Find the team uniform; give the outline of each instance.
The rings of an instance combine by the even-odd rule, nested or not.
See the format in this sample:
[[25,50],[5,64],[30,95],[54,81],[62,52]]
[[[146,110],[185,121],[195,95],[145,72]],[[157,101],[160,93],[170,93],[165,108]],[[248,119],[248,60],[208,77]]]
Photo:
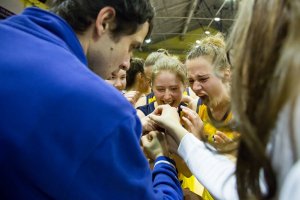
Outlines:
[[236,127],[236,126],[233,120],[233,117],[232,112],[228,112],[221,121],[217,121],[213,119],[207,106],[203,104],[201,104],[197,110],[198,110],[198,114],[203,122],[204,126],[203,130],[206,137],[209,143],[213,144],[214,140],[213,137],[215,134],[217,130],[222,132],[228,137],[231,139],[235,139],[235,137],[239,134],[235,131]]
[[[221,121],[215,121],[212,117],[210,111],[209,111],[207,106],[203,104],[197,106],[197,112],[199,116],[203,122],[204,127],[203,128],[204,133],[207,140],[210,144],[214,145],[214,140],[213,136],[215,135],[217,130],[223,132],[227,137],[231,139],[235,139],[236,138],[238,134],[234,129],[235,129],[235,125],[233,121],[233,117],[232,112],[228,112]],[[205,188],[202,196],[204,200],[212,200],[213,198],[207,190]],[[234,156],[230,154],[227,154],[227,156],[234,160]],[[235,154],[235,150],[230,153]]]

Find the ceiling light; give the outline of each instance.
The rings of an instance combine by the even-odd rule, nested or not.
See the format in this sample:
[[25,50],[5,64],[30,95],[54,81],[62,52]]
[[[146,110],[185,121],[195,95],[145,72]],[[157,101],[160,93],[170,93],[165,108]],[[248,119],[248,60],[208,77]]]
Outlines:
[[151,41],[150,37],[149,39],[146,39],[145,41],[148,45]]
[[205,34],[209,35],[210,33],[210,31],[205,31]]
[[214,20],[214,21],[218,21],[217,22],[221,20],[219,17],[215,17]]

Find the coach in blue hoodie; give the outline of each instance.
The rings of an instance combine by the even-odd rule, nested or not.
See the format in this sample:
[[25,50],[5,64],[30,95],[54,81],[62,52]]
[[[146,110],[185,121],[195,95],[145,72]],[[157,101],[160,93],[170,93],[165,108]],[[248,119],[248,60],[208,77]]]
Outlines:
[[158,156],[152,173],[139,144],[142,128],[134,109],[121,94],[103,81],[100,77],[106,77],[119,68],[128,69],[132,51],[140,46],[145,38],[151,31],[154,12],[149,0],[57,0],[49,12],[35,8],[25,9],[23,13],[0,22],[0,103],[0,199],[127,199],[151,200],[156,199],[182,199],[182,193],[175,168],[171,160],[164,156]]

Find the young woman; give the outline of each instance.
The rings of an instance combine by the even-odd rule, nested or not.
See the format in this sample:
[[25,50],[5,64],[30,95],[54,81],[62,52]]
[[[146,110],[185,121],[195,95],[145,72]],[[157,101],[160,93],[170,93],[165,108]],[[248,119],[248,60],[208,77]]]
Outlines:
[[[236,127],[231,110],[231,99],[230,95],[231,87],[231,67],[227,61],[225,50],[225,43],[221,34],[218,34],[214,36],[210,36],[200,40],[200,43],[193,47],[188,53],[186,63],[188,79],[190,86],[197,96],[201,98],[202,103],[198,108],[198,113],[203,123],[203,137],[220,152],[229,152],[236,149],[238,142],[239,134],[235,131]],[[201,139],[201,134],[197,136]]]
[[[167,50],[163,49],[158,49],[158,50],[149,54],[146,59],[144,65],[144,70],[145,78],[150,81],[150,85],[151,87],[152,82],[151,84],[152,69],[156,62],[157,61],[162,58],[164,58],[170,55]],[[136,107],[143,106],[147,104],[149,104],[155,101],[156,100],[153,93],[150,88],[150,90],[145,97],[141,97],[138,101],[137,100]]]
[[[150,118],[173,134],[179,145],[179,153],[188,164],[191,170],[204,185],[219,199],[299,199],[300,184],[300,164],[299,160],[300,150],[300,129],[299,125],[300,111],[300,84],[299,80],[300,66],[299,56],[300,38],[300,5],[298,0],[248,0],[243,2],[237,19],[235,23],[229,44],[234,52],[234,66],[235,70],[232,85],[232,106],[235,112],[235,117],[239,123],[239,131],[242,133],[236,165],[229,161],[223,156],[214,154],[206,148],[204,143],[198,140],[189,133],[180,125],[178,117],[174,114],[176,110],[166,105],[158,108]],[[199,158],[209,158],[205,164],[200,162]]]
[[[177,59],[170,57],[166,57],[158,60],[153,67],[152,72],[152,79],[151,77],[152,85],[152,90],[156,99],[156,101],[146,105],[137,108],[137,113],[141,120],[143,124],[147,122],[148,118],[147,116],[154,111],[156,106],[167,104],[178,109],[176,115],[180,115],[180,105],[186,105],[181,102],[186,83],[186,69],[182,63]],[[182,188],[186,188],[195,193],[201,196],[202,192],[202,187],[195,178],[190,172],[187,168],[183,161],[177,156],[173,155],[180,173],[179,178],[182,182]]]
[[144,60],[139,58],[132,58],[130,61],[130,67],[128,71],[127,69],[126,76],[126,83],[127,81],[125,96],[129,98],[130,97],[132,97],[132,104],[135,105],[139,98],[145,97],[145,94],[148,94],[150,91],[150,86],[151,80],[146,77],[144,69]]
[[178,60],[174,58],[170,57],[164,57],[157,61],[153,67],[152,72],[151,80],[152,84],[152,90],[156,99],[156,101],[146,105],[137,108],[137,113],[140,118],[142,118],[153,112],[156,106],[159,105],[168,104],[173,107],[177,107],[181,104],[182,94],[184,90],[186,82],[186,70],[182,63]]
[[125,90],[127,84],[126,77],[126,71],[122,69],[118,69],[118,70],[112,72],[110,76],[105,81],[113,86],[122,93],[127,100],[128,100],[133,106],[138,98],[139,94],[139,92],[138,91],[134,91],[130,92],[127,93]]
[[112,72],[110,76],[106,79],[106,83],[107,82],[112,85],[117,89],[122,92],[126,87],[126,71],[122,69],[118,69],[118,70]]

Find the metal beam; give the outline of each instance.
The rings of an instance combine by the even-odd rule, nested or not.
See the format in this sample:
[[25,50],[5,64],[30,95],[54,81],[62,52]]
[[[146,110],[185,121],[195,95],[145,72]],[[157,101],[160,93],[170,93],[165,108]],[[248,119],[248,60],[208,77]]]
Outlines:
[[[219,16],[218,15],[225,5],[226,3],[226,2],[225,0],[215,15],[215,16]],[[213,18],[207,27],[207,29],[209,29],[211,25],[214,21],[214,20]],[[222,20],[222,19],[221,18],[221,20]]]
[[[155,16],[156,19],[188,19],[188,17],[172,16]],[[192,17],[189,19],[194,20],[209,20],[209,21],[215,18],[196,17]],[[222,18],[222,20],[229,21],[234,21],[235,19],[226,18]]]
[[[189,7],[187,6],[191,4],[187,1],[188,2],[181,2],[177,4],[172,5],[170,6],[166,6],[165,2],[163,2],[163,7],[159,8],[156,9],[156,12],[160,12],[160,11],[165,9],[166,7],[169,9],[167,10],[172,10],[180,8]],[[153,3],[152,5],[154,5]]]
[[[185,55],[187,50],[188,49],[175,49],[167,48],[168,52],[171,54],[178,54]],[[157,51],[157,48],[153,48],[143,47],[141,52],[151,53],[152,52]]]
[[185,24],[181,35],[180,38],[181,39],[183,40],[184,39],[184,35],[185,35],[188,29],[189,23],[190,25],[191,18],[192,18],[198,3],[198,0],[194,0],[191,5],[190,12],[188,13],[188,17]]

